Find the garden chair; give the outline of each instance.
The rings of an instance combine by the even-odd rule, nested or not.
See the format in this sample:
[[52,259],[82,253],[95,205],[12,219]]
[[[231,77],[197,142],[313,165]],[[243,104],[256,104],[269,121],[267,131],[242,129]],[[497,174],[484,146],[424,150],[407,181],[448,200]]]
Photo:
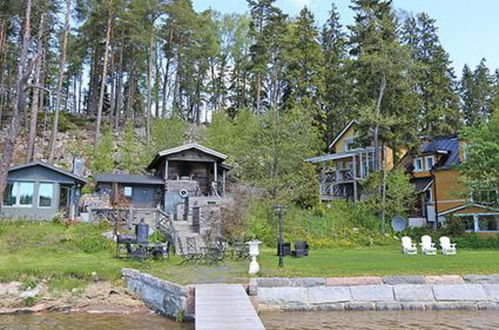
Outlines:
[[437,250],[435,246],[435,243],[432,243],[432,240],[430,236],[429,235],[425,235],[421,237],[421,242],[420,244],[423,254],[428,255],[435,255],[437,254]]
[[411,238],[407,236],[405,236],[401,238],[402,245],[404,254],[410,255],[414,255],[417,254],[417,244],[412,242]]
[[451,243],[449,237],[443,236],[439,238],[442,254],[447,255],[455,255],[456,253],[456,244]]

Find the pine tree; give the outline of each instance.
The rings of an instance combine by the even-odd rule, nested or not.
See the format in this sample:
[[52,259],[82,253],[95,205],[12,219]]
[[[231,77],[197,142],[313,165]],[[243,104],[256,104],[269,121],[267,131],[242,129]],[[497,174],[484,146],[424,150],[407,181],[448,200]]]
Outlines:
[[321,43],[324,56],[324,77],[325,89],[323,97],[323,108],[325,112],[326,120],[326,125],[325,140],[329,142],[344,128],[350,119],[350,109],[348,107],[350,96],[350,83],[346,68],[347,61],[346,42],[346,37],[344,32],[340,23],[340,16],[336,6],[333,3],[329,18],[323,27],[321,35]]
[[415,89],[419,97],[419,129],[423,134],[438,135],[443,135],[456,132],[460,123],[460,116],[457,95],[455,91],[455,76],[448,55],[440,44],[434,19],[430,18],[427,14],[423,13],[414,18],[409,16],[404,23],[403,32],[403,39],[411,51],[412,57],[416,64],[416,68],[414,76]]
[[464,66],[460,85],[460,91],[464,121],[467,126],[476,126],[485,121],[489,118],[492,111],[492,106],[494,98],[494,92],[493,79],[488,68],[487,68],[485,59],[483,58],[473,73],[467,64]]

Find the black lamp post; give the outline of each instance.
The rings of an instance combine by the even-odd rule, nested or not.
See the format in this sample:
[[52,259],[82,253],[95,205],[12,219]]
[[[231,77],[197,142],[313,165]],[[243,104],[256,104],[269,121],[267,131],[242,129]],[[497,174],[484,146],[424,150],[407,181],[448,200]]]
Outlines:
[[278,265],[279,267],[283,267],[284,266],[283,257],[283,247],[282,226],[282,220],[283,206],[277,203],[274,207],[275,214],[278,216],[278,249],[279,261]]

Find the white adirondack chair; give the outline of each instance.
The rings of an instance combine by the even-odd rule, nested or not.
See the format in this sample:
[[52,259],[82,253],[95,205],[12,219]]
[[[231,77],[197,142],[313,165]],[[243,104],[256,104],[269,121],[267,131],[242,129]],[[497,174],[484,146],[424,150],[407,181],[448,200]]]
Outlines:
[[435,243],[432,243],[432,240],[430,236],[426,235],[425,235],[421,237],[421,241],[420,245],[423,253],[426,255],[435,255],[437,254],[437,250],[435,246]]
[[414,243],[412,243],[411,237],[405,236],[401,238],[403,250],[404,254],[413,255],[417,254],[417,245]]
[[447,255],[455,255],[456,253],[456,244],[451,243],[449,237],[443,236],[439,238],[442,254]]

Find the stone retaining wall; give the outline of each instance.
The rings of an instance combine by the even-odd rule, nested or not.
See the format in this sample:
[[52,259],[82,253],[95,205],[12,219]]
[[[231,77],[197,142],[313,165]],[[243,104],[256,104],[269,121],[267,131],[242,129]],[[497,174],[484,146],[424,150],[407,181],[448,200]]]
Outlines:
[[123,278],[127,285],[128,290],[140,297],[148,307],[154,311],[174,319],[178,319],[188,321],[194,320],[194,288],[190,286],[182,286],[175,283],[159,279],[148,274],[144,274],[136,270],[124,268],[122,271]]
[[447,276],[407,276],[328,278],[255,278],[250,281],[249,294],[255,296],[260,310],[310,311],[317,310],[430,310],[453,309],[488,309],[499,310],[499,275],[484,276],[480,275],[474,275],[460,276],[451,275]]

